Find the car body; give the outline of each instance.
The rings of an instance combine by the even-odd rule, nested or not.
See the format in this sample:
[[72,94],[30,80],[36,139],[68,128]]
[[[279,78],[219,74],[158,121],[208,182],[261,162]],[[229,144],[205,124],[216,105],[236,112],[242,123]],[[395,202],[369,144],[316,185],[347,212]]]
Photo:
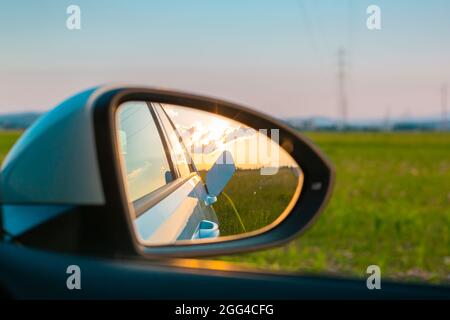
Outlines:
[[[128,174],[134,174],[142,169],[141,163],[149,163],[156,155],[156,145],[161,141],[160,146],[165,149],[163,161],[167,161],[168,166],[162,186],[145,194],[131,195],[136,216],[135,222],[138,233],[143,240],[147,240],[153,243],[170,243],[179,240],[186,240],[204,238],[216,238],[220,233],[217,216],[212,205],[208,201],[208,192],[176,128],[160,104],[148,102],[132,102],[122,107],[127,112],[123,118],[119,118],[122,137],[126,142],[127,152],[123,152],[124,161],[129,167],[134,160],[138,167],[134,168],[128,168]],[[156,141],[146,141],[148,145],[153,145],[154,150],[146,150],[139,139],[140,135],[147,135]],[[133,190],[132,182],[136,180],[128,179],[129,190]],[[142,178],[149,180],[154,179],[152,173]],[[141,124],[142,132],[136,132],[135,127]],[[151,132],[153,125],[149,122],[154,122],[155,132]]]

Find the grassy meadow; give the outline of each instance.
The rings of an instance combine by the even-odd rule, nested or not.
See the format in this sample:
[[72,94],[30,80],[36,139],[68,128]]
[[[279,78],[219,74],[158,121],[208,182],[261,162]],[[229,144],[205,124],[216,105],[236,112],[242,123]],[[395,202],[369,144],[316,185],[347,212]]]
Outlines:
[[[310,133],[309,137],[318,144],[333,162],[337,173],[334,194],[328,206],[314,225],[303,236],[283,247],[259,252],[223,257],[219,259],[254,265],[259,268],[310,273],[323,273],[355,277],[366,277],[366,267],[374,263],[381,267],[382,277],[406,281],[421,281],[450,284],[450,134],[436,133]],[[237,209],[241,212],[252,210],[252,215],[266,215],[264,221],[272,220],[273,201],[252,201],[251,195],[254,190],[254,184],[239,183],[226,189],[237,206],[247,206]],[[0,132],[0,162],[18,136],[17,132]],[[266,188],[264,192],[279,193],[279,206],[285,201],[282,188],[292,182],[287,181],[275,186],[272,192]],[[250,229],[252,222],[249,215],[243,219]],[[227,233],[237,232],[229,225]],[[225,201],[221,201],[215,206],[224,205]],[[231,211],[224,207],[220,211]]]
[[3,160],[11,147],[12,147],[16,140],[20,137],[21,133],[20,131],[1,131],[0,129],[0,165],[3,161]]
[[219,221],[221,236],[234,235],[257,230],[269,225],[276,220],[288,205],[294,194],[298,182],[298,178],[290,168],[283,167],[274,175],[261,175],[259,170],[237,170],[234,175],[225,188],[223,193],[219,195],[218,200],[213,206],[218,217]]
[[336,182],[333,196],[328,206],[314,225],[301,237],[282,248],[224,258],[224,260],[249,263],[264,268],[311,273],[325,273],[364,278],[367,266],[373,264],[380,265],[383,277],[411,281],[422,281],[450,284],[450,134],[434,133],[310,133],[309,138],[316,142],[334,163],[336,170]]

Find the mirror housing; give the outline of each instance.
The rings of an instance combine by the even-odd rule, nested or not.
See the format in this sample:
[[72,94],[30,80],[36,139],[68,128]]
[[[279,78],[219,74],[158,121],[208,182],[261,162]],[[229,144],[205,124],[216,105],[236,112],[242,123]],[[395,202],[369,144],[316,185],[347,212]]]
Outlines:
[[[32,225],[25,231],[18,232],[15,236],[25,245],[71,253],[101,256],[150,256],[195,257],[245,252],[280,245],[291,240],[307,229],[321,212],[330,196],[334,178],[333,166],[308,139],[278,120],[243,106],[217,99],[173,91],[148,88],[114,86],[95,88],[81,93],[67,100],[44,116],[28,130],[16,144],[3,164],[0,179],[2,193],[3,223],[19,218],[24,206],[31,212],[41,213],[51,206],[53,214]],[[115,112],[122,103],[135,100],[150,101],[179,105],[209,112],[235,120],[257,130],[263,128],[278,128],[280,146],[299,164],[304,174],[304,185],[302,190],[297,190],[297,200],[289,205],[273,224],[257,232],[250,232],[247,237],[213,242],[208,240],[192,245],[188,243],[147,247],[136,240],[134,226],[130,217],[131,209],[127,200],[120,163],[119,145],[116,133]],[[212,168],[207,184],[211,194],[215,196],[223,190],[225,179],[217,179],[216,173],[223,171],[230,177],[232,166]]]

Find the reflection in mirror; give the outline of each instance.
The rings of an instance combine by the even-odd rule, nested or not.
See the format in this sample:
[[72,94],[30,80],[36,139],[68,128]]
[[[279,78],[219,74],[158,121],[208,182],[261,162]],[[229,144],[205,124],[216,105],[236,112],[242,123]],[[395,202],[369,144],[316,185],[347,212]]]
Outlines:
[[279,146],[278,130],[271,128],[256,130],[236,121],[211,113],[185,107],[144,101],[132,101],[121,104],[116,114],[116,134],[126,191],[139,241],[146,245],[165,245],[179,243],[194,243],[206,240],[214,241],[252,235],[275,225],[285,218],[289,209],[298,198],[303,184],[303,174],[298,165],[284,149]]

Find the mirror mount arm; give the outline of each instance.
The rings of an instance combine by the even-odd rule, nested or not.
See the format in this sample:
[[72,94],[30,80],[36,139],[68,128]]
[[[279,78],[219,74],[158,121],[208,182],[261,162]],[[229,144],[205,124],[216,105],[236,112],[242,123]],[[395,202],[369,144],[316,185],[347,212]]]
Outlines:
[[205,205],[209,206],[216,202],[217,202],[217,197],[223,190],[228,183],[231,178],[236,170],[233,158],[229,151],[223,151],[216,161],[212,168],[208,172],[206,178],[206,186],[207,194],[204,201]]

